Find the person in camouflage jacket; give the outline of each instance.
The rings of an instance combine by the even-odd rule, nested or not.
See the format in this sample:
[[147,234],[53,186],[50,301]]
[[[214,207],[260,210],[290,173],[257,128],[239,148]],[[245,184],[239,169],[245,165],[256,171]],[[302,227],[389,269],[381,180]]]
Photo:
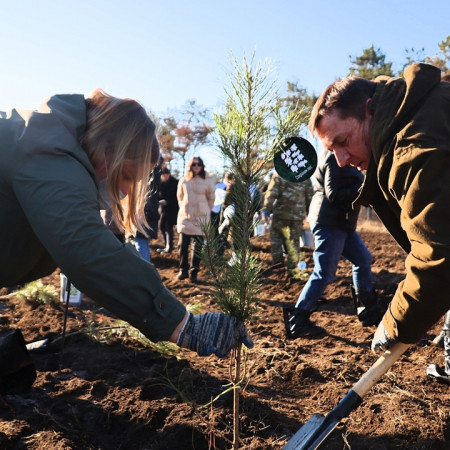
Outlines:
[[313,193],[312,183],[308,180],[301,183],[294,183],[286,181],[274,172],[265,195],[264,202],[264,209],[267,211],[272,211],[272,219],[270,231],[270,236],[272,257],[274,265],[284,265],[283,250],[284,245],[289,251],[290,245],[294,252],[288,251],[288,258],[287,265],[289,269],[294,269],[297,265],[298,261],[293,259],[293,255],[298,254],[300,249],[299,244],[300,236],[303,229],[302,223],[306,216]]

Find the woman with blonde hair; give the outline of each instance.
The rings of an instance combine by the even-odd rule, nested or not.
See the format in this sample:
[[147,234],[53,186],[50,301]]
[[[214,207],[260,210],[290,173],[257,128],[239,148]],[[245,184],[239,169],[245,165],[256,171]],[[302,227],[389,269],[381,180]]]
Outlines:
[[25,283],[50,274],[58,267],[80,291],[138,329],[152,341],[169,340],[204,355],[214,354],[224,357],[239,340],[252,346],[243,324],[231,316],[215,313],[192,316],[186,309],[163,285],[155,268],[141,257],[131,244],[122,244],[104,224],[99,211],[110,207],[116,224],[127,233],[145,232],[144,208],[149,174],[159,157],[159,147],[154,124],[143,107],[135,100],[114,98],[98,88],[87,98],[77,94],[51,96],[35,111],[16,109],[0,113],[0,245],[0,287],[8,287]]
[[[186,175],[179,180],[177,191],[177,195],[179,206],[179,210],[177,220],[177,231],[180,235],[180,270],[177,276],[179,280],[187,279],[189,275],[192,282],[197,282],[197,278],[201,257],[203,231],[201,226],[209,223],[215,198],[215,185],[214,181],[205,170],[203,160],[199,157],[193,157],[189,161],[186,167]],[[190,264],[189,267],[189,248],[192,238],[194,242]]]

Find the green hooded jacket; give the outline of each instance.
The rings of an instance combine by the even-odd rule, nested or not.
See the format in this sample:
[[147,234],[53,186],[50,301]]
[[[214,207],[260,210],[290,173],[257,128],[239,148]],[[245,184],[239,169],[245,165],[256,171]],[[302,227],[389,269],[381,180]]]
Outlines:
[[167,340],[185,315],[185,308],[163,285],[155,268],[141,257],[131,244],[121,244],[105,226],[99,213],[98,189],[95,171],[79,142],[86,126],[86,105],[83,95],[58,95],[45,100],[36,112],[16,109],[0,114],[0,286],[10,286],[27,282],[49,274],[58,266],[79,290],[121,318],[137,328],[152,340]]
[[392,235],[408,254],[406,260],[406,277],[400,284],[382,321],[389,334],[400,342],[413,343],[422,338],[428,329],[450,309],[450,102],[450,83],[441,82],[440,70],[430,65],[414,64],[405,70],[404,78],[376,78],[377,86],[370,105],[373,115],[370,130],[370,143],[372,156],[358,204],[371,204]]

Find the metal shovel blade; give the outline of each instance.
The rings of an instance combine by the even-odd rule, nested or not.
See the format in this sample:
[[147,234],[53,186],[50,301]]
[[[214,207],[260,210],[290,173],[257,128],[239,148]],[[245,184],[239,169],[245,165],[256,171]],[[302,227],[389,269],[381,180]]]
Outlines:
[[303,425],[289,441],[284,447],[283,450],[295,450],[303,448],[307,448],[305,446],[310,438],[317,430],[321,428],[325,417],[321,414],[316,413]]
[[347,416],[362,403],[362,399],[358,394],[351,389],[346,394],[327,416],[319,414],[314,414],[311,419],[302,426],[286,445],[283,450],[313,450],[317,448],[335,428],[343,418]]

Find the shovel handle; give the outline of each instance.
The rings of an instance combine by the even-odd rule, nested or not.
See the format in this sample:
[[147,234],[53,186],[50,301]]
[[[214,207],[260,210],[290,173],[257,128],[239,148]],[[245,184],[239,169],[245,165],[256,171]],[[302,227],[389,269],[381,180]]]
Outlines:
[[391,367],[402,355],[410,346],[412,344],[406,344],[398,342],[389,349],[384,352],[384,353],[359,380],[353,387],[352,390],[358,394],[362,398],[376,383]]

